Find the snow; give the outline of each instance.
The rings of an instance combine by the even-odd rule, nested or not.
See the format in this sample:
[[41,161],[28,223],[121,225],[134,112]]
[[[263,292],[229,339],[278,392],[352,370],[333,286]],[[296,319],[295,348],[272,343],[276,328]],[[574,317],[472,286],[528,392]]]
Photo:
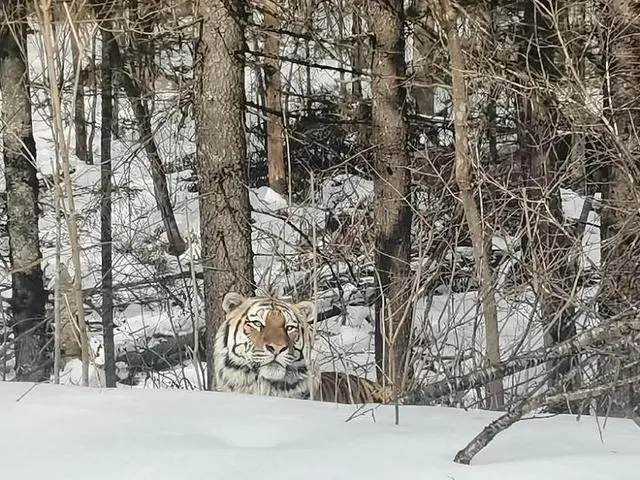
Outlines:
[[[16,403],[27,384],[0,384],[3,466],[6,478],[40,478],[44,469],[49,478],[198,478],[229,474],[239,477],[318,478],[385,478],[390,475],[433,479],[537,478],[626,479],[640,464],[639,431],[629,422],[609,419],[603,432],[594,417],[559,417],[521,422],[499,437],[466,468],[450,462],[455,454],[494,417],[494,413],[423,407],[401,407],[401,426],[393,426],[393,408],[382,407],[349,421],[355,407],[206,393],[200,391],[206,366],[185,355],[185,362],[161,371],[148,371],[137,376],[135,388],[120,383],[117,391],[40,385]],[[191,248],[178,261],[165,252],[166,238],[155,203],[147,159],[136,132],[127,127],[112,146],[114,173],[113,217],[115,285],[145,283],[116,293],[116,352],[150,348],[171,336],[187,337],[202,320],[201,292],[196,294],[190,281],[156,285],[168,275],[200,269],[200,224],[197,195],[186,188],[192,175],[187,159],[195,153],[193,121],[183,122],[176,106],[177,92],[155,92],[153,123],[179,228]],[[326,229],[329,216],[359,219],[370,209],[374,195],[373,181],[355,175],[342,174],[320,181],[312,205],[296,205],[267,187],[250,189],[255,278],[261,293],[307,295],[311,277],[319,286],[311,295],[323,311],[339,305],[343,312],[320,323],[317,335],[322,368],[373,377],[372,311],[365,294],[375,286],[370,252],[337,252]],[[430,381],[468,372],[482,361],[485,341],[481,309],[475,292],[443,292],[416,300],[415,327],[431,367],[423,375]],[[72,152],[73,181],[82,248],[83,287],[89,288],[100,284],[99,213],[100,165],[83,165]],[[541,346],[542,338],[529,289],[508,297],[501,287],[496,291],[503,358]],[[43,68],[39,60],[30,64],[34,100],[33,117],[40,177],[51,175],[54,152],[50,116],[42,83]],[[57,232],[51,189],[43,190],[41,222],[44,270],[51,285]],[[600,266],[599,216],[595,208],[589,214],[579,258],[583,270]],[[502,233],[491,238],[493,249],[511,256],[498,269],[498,285],[503,285],[519,257],[518,238]],[[104,385],[102,339],[97,328],[90,337],[95,358],[90,367],[90,386]],[[565,224],[580,218],[585,198],[571,191],[561,189]],[[545,370],[545,365],[505,378],[508,395],[525,395],[532,385],[521,382]],[[79,385],[81,377],[81,362],[72,359],[60,374],[62,384]],[[418,192],[419,209],[432,210],[439,204],[424,192]],[[131,124],[131,109],[123,98],[119,101],[122,124]],[[30,35],[29,54],[35,59],[42,58],[37,36]],[[62,226],[62,260],[70,265],[68,235]],[[315,78],[316,86],[338,85],[329,72]],[[445,213],[432,223],[436,233],[450,223]],[[350,233],[363,237],[366,221],[353,222]],[[449,256],[471,258],[470,247],[457,247]],[[99,325],[98,309],[87,310],[89,322]],[[175,298],[188,305],[200,302],[198,318]],[[585,287],[577,296],[592,298],[597,288]],[[127,364],[118,364],[119,379],[127,378]],[[476,392],[467,392],[463,405],[474,404]],[[71,103],[65,98],[65,124],[69,125]],[[429,265],[436,259],[414,258],[413,264]],[[88,95],[87,112],[101,107]],[[10,280],[8,269],[0,269],[4,285]],[[303,71],[284,61],[283,71]],[[94,159],[99,159],[99,141],[93,142]],[[308,243],[314,235],[319,256]],[[276,468],[260,468],[267,458]],[[247,123],[256,123],[257,116],[248,113]],[[69,145],[74,146],[74,129],[70,130]],[[386,456],[391,464],[373,463]],[[256,83],[248,68],[248,85]]]
[[[185,160],[196,151],[192,136],[196,126],[189,120],[183,123],[175,106],[176,92],[157,92],[153,122],[162,159],[167,165],[167,179],[179,229],[192,248],[178,261],[165,252],[166,238],[155,202],[148,163],[136,132],[127,127],[112,144],[115,190],[113,195],[114,285],[139,282],[145,284],[116,291],[115,340],[117,353],[151,348],[173,335],[183,338],[193,332],[194,324],[202,325],[202,294],[195,295],[190,280],[158,285],[152,280],[194,269],[200,270],[199,212],[196,194],[187,190],[183,179],[192,175]],[[328,216],[360,218],[370,208],[374,195],[373,181],[355,175],[343,174],[319,180],[313,205],[296,205],[267,187],[250,189],[254,275],[260,293],[310,295],[307,289],[313,277],[318,283],[318,291],[311,293],[322,311],[339,305],[343,312],[319,325],[317,348],[324,368],[373,377],[373,354],[372,309],[366,305],[366,293],[375,287],[370,251],[336,254],[334,240],[325,230]],[[430,381],[470,371],[483,359],[484,343],[482,316],[475,292],[436,294],[427,302],[419,298],[415,310],[417,335],[426,338],[428,357],[434,361],[444,356],[450,358],[425,373]],[[73,181],[82,248],[83,287],[90,288],[100,284],[99,195],[99,165],[84,165],[72,153]],[[530,300],[524,294],[517,298],[497,298],[503,356],[512,355],[515,344],[531,349],[541,344],[540,327],[534,323]],[[141,387],[175,387],[196,388],[204,365],[195,366],[188,357],[184,363],[160,372],[145,372],[138,380]],[[34,103],[33,114],[40,176],[51,175],[54,151],[48,106]],[[43,212],[40,223],[43,248],[43,267],[51,285],[57,232],[51,189],[42,192]],[[582,264],[585,269],[599,264],[599,242],[598,215],[591,211],[583,242]],[[101,335],[97,327],[90,335],[97,365],[91,367],[91,385],[102,385]],[[563,205],[567,219],[578,219],[585,199],[563,189]],[[529,385],[517,386],[521,380],[544,369],[543,365],[505,380],[515,394],[524,394]],[[516,239],[494,236],[493,248],[517,257]],[[71,362],[62,373],[62,383],[77,384],[80,379],[80,366]],[[71,266],[68,234],[62,225],[62,260]],[[122,125],[130,124],[132,116],[127,101],[119,100]],[[29,48],[32,58],[41,57],[37,36],[32,35]],[[355,236],[365,235],[366,221],[358,221],[349,227]],[[87,320],[94,325],[100,325],[99,309],[87,310]],[[31,65],[32,80],[42,77],[42,66],[38,60]],[[317,235],[316,248],[322,252],[313,266],[311,236]],[[47,97],[41,85],[35,82],[32,95],[44,101]],[[191,297],[200,306],[198,319],[188,308]],[[499,272],[500,285],[510,272],[506,262]],[[471,257],[470,248],[459,247],[454,255]],[[101,105],[88,95],[87,112]],[[423,207],[433,207],[435,200],[422,195]],[[70,120],[70,99],[65,97],[66,121]],[[99,159],[99,141],[94,142],[94,159]],[[70,129],[69,144],[74,147],[74,130]],[[415,263],[431,263],[431,258],[415,259]],[[188,307],[177,305],[173,298],[181,298]],[[8,271],[1,269],[3,280],[8,284]],[[100,306],[97,294],[92,304]]]
[[351,213],[354,209],[363,207],[369,204],[373,201],[373,181],[364,179],[355,175],[343,174],[339,174],[324,183],[321,190],[320,198],[321,203],[336,214],[345,213]]
[[441,407],[400,407],[400,425],[394,425],[393,406],[357,411],[355,406],[206,392],[189,392],[182,390],[99,389],[41,384],[30,390],[31,384],[0,383],[0,446],[3,478],[64,480],[167,479],[237,478],[288,479],[357,479],[422,478],[432,480],[476,480],[507,479],[530,480],[564,480],[577,477],[581,480],[636,479],[640,456],[640,430],[630,421],[609,419],[604,427],[593,417],[574,418],[565,416],[522,421],[509,429],[478,454],[469,467],[451,462],[456,453],[496,416],[495,412],[466,411]]

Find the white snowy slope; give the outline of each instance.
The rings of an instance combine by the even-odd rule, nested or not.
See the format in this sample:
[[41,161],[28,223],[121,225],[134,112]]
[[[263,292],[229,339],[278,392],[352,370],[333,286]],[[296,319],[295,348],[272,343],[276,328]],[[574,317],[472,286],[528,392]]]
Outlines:
[[67,386],[39,385],[29,392],[30,384],[0,383],[0,478],[19,480],[68,480],[255,479],[336,480],[340,479],[511,480],[579,480],[637,480],[640,466],[640,430],[631,421],[608,420],[601,437],[594,418],[557,417],[522,421],[500,436],[467,467],[451,462],[456,452],[490,421],[494,413],[429,407],[402,407],[400,427],[393,424],[393,408],[383,406],[375,410],[375,422],[370,412],[345,423],[355,407],[302,401],[192,391],[127,389],[107,390]]

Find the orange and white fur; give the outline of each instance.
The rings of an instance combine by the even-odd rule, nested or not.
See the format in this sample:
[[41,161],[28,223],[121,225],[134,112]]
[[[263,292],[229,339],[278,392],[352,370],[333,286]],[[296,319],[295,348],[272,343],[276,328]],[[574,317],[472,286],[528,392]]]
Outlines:
[[315,372],[312,356],[312,342],[310,324],[315,318],[315,308],[312,301],[294,303],[272,297],[246,297],[236,292],[228,292],[223,299],[223,309],[227,317],[219,328],[216,336],[214,355],[214,371],[217,390],[280,397],[329,401],[341,403],[387,403],[391,397],[391,389],[363,378],[339,372]]

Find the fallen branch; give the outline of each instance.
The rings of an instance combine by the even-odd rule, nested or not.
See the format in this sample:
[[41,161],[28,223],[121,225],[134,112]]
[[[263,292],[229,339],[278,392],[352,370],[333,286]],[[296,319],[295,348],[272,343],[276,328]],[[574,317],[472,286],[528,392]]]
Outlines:
[[501,432],[505,430],[532,411],[545,406],[551,406],[566,402],[573,402],[598,397],[615,388],[640,381],[640,374],[614,383],[571,392],[560,392],[560,387],[540,395],[532,397],[521,402],[512,410],[492,422],[465,447],[456,454],[454,461],[466,465]]
[[640,320],[633,321],[618,321],[605,325],[593,328],[553,347],[541,347],[525,355],[504,361],[493,367],[478,370],[456,378],[442,380],[418,389],[417,394],[423,400],[432,400],[447,396],[453,393],[481,387],[495,380],[544,364],[548,361],[574,355],[587,347],[597,344],[606,343],[625,336],[629,331],[640,331]]

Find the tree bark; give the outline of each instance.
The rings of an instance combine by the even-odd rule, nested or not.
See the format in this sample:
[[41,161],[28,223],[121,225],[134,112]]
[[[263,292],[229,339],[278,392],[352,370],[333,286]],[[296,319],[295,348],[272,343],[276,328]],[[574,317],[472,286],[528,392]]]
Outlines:
[[[540,300],[542,321],[545,329],[544,340],[548,346],[561,342],[575,335],[576,331],[574,309],[569,305],[573,278],[569,245],[569,240],[558,226],[564,224],[559,187],[554,185],[559,167],[554,145],[558,137],[557,128],[559,116],[544,92],[545,88],[533,88],[529,97],[523,100],[520,132],[518,133],[526,195],[525,202],[528,213],[525,220],[528,224],[527,235],[523,244],[524,255],[532,271],[534,291]],[[554,41],[555,34],[548,13],[555,10],[550,0],[528,0],[525,5],[523,55],[529,68],[529,74],[533,82],[543,85],[558,78],[559,72],[555,63],[557,47]],[[555,386],[571,370],[573,361],[570,357],[548,363],[550,386]],[[574,383],[578,381],[577,376],[572,376]]]
[[[605,201],[602,217],[604,284],[601,308],[604,317],[618,315],[627,318],[637,318],[640,298],[640,284],[637,280],[640,274],[640,215],[638,211],[640,203],[640,190],[636,184],[640,174],[637,164],[640,148],[636,131],[640,125],[640,35],[640,6],[629,0],[618,0],[607,3],[606,12],[607,35],[609,40],[606,78],[610,81],[610,88],[606,93],[605,111],[613,126],[612,134],[616,142],[616,150],[608,167],[608,184],[603,195]],[[630,338],[628,342],[620,342],[615,355],[604,365],[610,376],[620,368],[621,376],[636,376],[640,374],[638,344]],[[640,384],[636,381],[618,389],[614,396],[613,414],[620,415],[638,414],[640,407]]]
[[[435,43],[429,31],[433,26],[433,20],[426,15],[414,23],[414,47],[413,51],[414,61],[414,75],[413,84],[411,90],[411,95],[415,99],[416,111],[421,114],[426,115],[431,115],[435,114],[435,90],[434,86],[436,82],[434,75],[438,68],[434,69],[434,56],[441,56],[437,52],[439,47]],[[415,13],[425,8],[426,4],[421,0],[412,0],[411,5]]]
[[16,341],[16,379],[22,381],[43,381],[49,376],[44,365],[45,326],[44,317],[46,296],[44,290],[38,223],[39,208],[38,203],[39,189],[37,177],[36,148],[32,130],[31,103],[26,55],[27,47],[26,5],[20,0],[5,3],[0,15],[0,88],[2,92],[2,116],[3,150],[7,199],[8,227],[12,276],[12,326]]
[[[85,97],[84,93],[85,81],[82,65],[82,53],[80,50],[80,44],[75,34],[70,35],[74,73],[74,77],[78,79],[78,84],[74,99],[74,116],[75,138],[75,152],[77,157],[84,163],[90,163],[89,160],[87,140],[87,129],[85,109]],[[73,27],[79,30],[80,23],[76,23]]]
[[208,382],[207,389],[214,389],[213,362],[214,339],[218,326],[223,320],[222,298],[231,289],[246,294],[253,294],[253,263],[251,243],[251,216],[249,200],[244,111],[245,94],[243,61],[244,33],[240,22],[244,16],[243,3],[239,1],[210,0],[201,4],[202,28],[198,51],[200,70],[200,82],[197,101],[197,164],[200,199],[200,222],[203,262]]
[[351,54],[351,68],[358,73],[352,74],[352,93],[354,101],[363,101],[363,90],[362,86],[363,80],[363,72],[366,67],[365,40],[364,38],[365,32],[362,16],[362,12],[363,4],[362,0],[355,0],[351,13],[352,19],[352,31],[354,39]]
[[279,58],[280,35],[276,33],[280,26],[278,6],[274,0],[264,0],[264,48],[265,54],[263,67],[265,82],[266,130],[266,145],[269,185],[273,190],[280,194],[287,194],[287,184],[283,145],[284,137],[284,131],[282,113],[282,89],[280,73]]
[[[464,73],[465,63],[457,29],[457,15],[449,0],[440,0],[441,15],[446,33],[451,65],[453,119],[455,131],[455,178],[459,189],[466,221],[471,239],[475,268],[479,286],[478,294],[482,303],[485,328],[486,348],[486,358],[489,366],[497,365],[500,361],[499,335],[496,303],[494,295],[494,284],[489,262],[487,235],[483,226],[483,220],[476,204],[473,181],[472,164],[468,132],[466,127],[468,103]],[[496,380],[486,385],[489,408],[502,409],[504,405],[504,395],[502,381]]]
[[409,379],[411,370],[407,368],[412,318],[411,296],[410,241],[412,217],[410,189],[409,155],[407,149],[407,126],[403,114],[403,107],[406,93],[403,84],[404,73],[403,0],[384,1],[375,0],[370,3],[370,28],[375,38],[374,60],[372,66],[372,137],[377,142],[374,165],[374,213],[376,234],[375,245],[375,261],[380,291],[380,295],[376,302],[375,345],[379,382],[390,382],[401,392]]
[[[111,60],[112,56],[112,41],[102,40],[101,87],[101,218],[101,268],[102,314],[103,338],[105,365],[105,387],[116,387],[116,376],[113,313],[112,243],[112,171],[111,142],[113,111],[113,81]],[[104,20],[100,23],[103,31],[111,28],[110,22]]]
[[74,282],[70,275],[67,267],[64,263],[60,262],[59,266],[57,283],[58,306],[59,338],[60,354],[63,361],[62,368],[68,359],[76,358],[82,360],[82,336],[86,334],[81,328],[78,322],[78,309],[84,307],[77,304]]

